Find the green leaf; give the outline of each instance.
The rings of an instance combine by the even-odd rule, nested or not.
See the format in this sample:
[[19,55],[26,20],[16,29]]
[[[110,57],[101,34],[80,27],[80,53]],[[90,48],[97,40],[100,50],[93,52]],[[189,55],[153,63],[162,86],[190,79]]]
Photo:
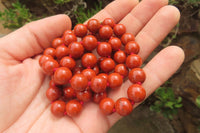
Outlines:
[[200,94],[198,97],[197,95],[196,102],[197,107],[199,107],[200,109]]
[[174,107],[179,108],[180,108],[184,105],[180,104],[175,104]]

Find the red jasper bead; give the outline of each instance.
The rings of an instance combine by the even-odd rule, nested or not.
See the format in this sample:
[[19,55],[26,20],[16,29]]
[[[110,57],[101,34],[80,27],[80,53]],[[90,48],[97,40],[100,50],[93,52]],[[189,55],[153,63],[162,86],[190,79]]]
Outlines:
[[68,33],[73,34],[75,33],[71,30],[65,30],[63,34],[63,38],[66,34],[70,34]]
[[82,44],[85,49],[89,51],[90,51],[94,50],[97,46],[97,40],[95,36],[91,35],[88,35],[84,37],[82,41]]
[[53,80],[56,84],[63,85],[68,83],[72,76],[72,73],[69,68],[65,67],[59,67],[59,69],[58,67],[54,73],[53,78]]
[[95,71],[96,75],[99,74],[99,67],[97,65],[92,69]]
[[62,38],[55,38],[52,42],[52,47],[55,48],[56,48],[61,45],[65,43],[64,42]]
[[74,43],[71,43],[68,47],[70,51],[70,55],[74,58],[76,58],[76,59],[81,57],[82,56],[84,52],[84,48],[81,43],[77,42],[72,42]]
[[56,87],[56,86],[55,82],[51,79],[49,83],[49,87]]
[[131,41],[135,41],[135,38],[133,34],[129,33],[124,33],[121,38],[122,43],[125,45],[129,42]]
[[110,58],[107,58],[103,60],[100,64],[100,66],[101,70],[105,72],[105,73],[112,72],[110,71],[114,70],[115,66],[115,62]]
[[67,47],[70,43],[75,42],[77,41],[77,39],[76,35],[72,33],[67,33],[69,34],[64,34],[63,37],[64,43]]
[[102,99],[99,105],[100,110],[105,114],[107,115],[112,114],[115,106],[115,102],[110,98],[106,98]]
[[126,31],[126,27],[122,24],[116,24],[113,29],[115,35],[118,36],[122,36]]
[[76,93],[76,97],[81,101],[86,102],[90,101],[92,97],[92,92],[90,90],[86,90],[84,91],[80,91]]
[[120,49],[122,44],[121,45],[121,40],[119,38],[115,37],[111,37],[108,42],[110,45],[111,43],[112,50],[116,51]]
[[69,51],[68,47],[65,46],[65,45],[61,45],[57,47],[55,53],[56,57],[59,59],[60,59],[65,56],[68,56],[69,55]]
[[128,77],[131,82],[134,83],[134,84],[139,82],[142,83],[145,81],[146,77],[145,72],[144,73],[143,69],[139,68],[135,68],[133,69],[129,72],[129,73]]
[[83,55],[81,60],[82,66],[87,68],[90,67],[88,68],[93,68],[96,64],[97,63],[97,59],[95,55],[92,53],[87,53]]
[[53,59],[50,59],[48,60],[42,64],[42,68],[44,72],[48,75],[52,75],[55,69],[59,67],[59,65],[57,61]]
[[74,34],[78,37],[84,37],[87,33],[87,27],[83,24],[77,24],[74,28]]
[[107,80],[104,78],[100,76],[94,76],[96,77],[92,78],[90,88],[91,86],[92,91],[96,93],[104,92],[106,90],[107,84]]
[[135,53],[133,54],[138,54],[140,49],[139,45],[137,45],[139,44],[134,41],[132,41],[128,42],[125,46],[125,52],[128,54]]
[[75,91],[72,87],[65,87],[63,90],[64,95],[65,99],[70,99],[74,98],[76,94]]
[[141,85],[137,84],[134,84],[132,85],[128,88],[127,93],[129,99],[132,100],[137,103],[138,102],[140,102],[144,100],[146,96],[146,91],[145,90]]
[[81,72],[86,78],[87,76],[88,81],[91,81],[92,78],[96,76],[96,74],[94,70],[92,69],[85,69]]
[[116,73],[111,73],[110,75],[109,73],[108,80],[109,86],[111,89],[115,89],[121,86],[123,82],[122,76],[120,74]]
[[107,93],[106,92],[103,92],[99,93],[94,93],[93,97],[93,101],[96,103],[98,103],[103,99],[107,97]]
[[101,73],[97,75],[100,76],[106,79],[107,81],[108,79],[108,74],[104,73]]
[[53,59],[53,57],[49,55],[42,55],[39,60],[39,65],[42,66],[42,64],[48,60]]
[[115,106],[116,111],[119,115],[124,116],[128,115],[132,112],[133,108],[133,107],[130,101],[126,98],[120,98],[116,101]]
[[82,110],[82,106],[80,102],[76,100],[70,100],[66,105],[66,114],[71,117],[77,116],[79,113],[80,115],[80,113]]
[[114,60],[119,64],[122,64],[126,62],[126,53],[125,52],[120,50],[120,51],[115,52],[114,56]]
[[75,60],[68,56],[63,57],[60,61],[60,65],[63,67],[66,67],[70,69],[71,70],[73,70],[75,68],[76,64]]
[[114,72],[117,73],[119,73],[121,76],[126,77],[128,76],[129,71],[125,64],[120,64],[116,65]]
[[55,87],[51,87],[47,89],[46,94],[47,98],[51,101],[54,101],[60,98],[62,94],[61,90],[59,88]]
[[82,72],[83,68],[81,67],[75,67],[73,70],[73,75],[78,74],[80,74]]
[[115,24],[114,20],[110,18],[105,18],[107,19],[103,19],[105,20],[101,23],[104,25],[108,25],[113,28],[115,25]]
[[98,31],[100,27],[100,22],[96,19],[90,19],[87,23],[87,27],[89,31],[94,33],[98,32]]
[[71,79],[71,82],[70,83],[72,88],[76,91],[82,91],[86,89],[88,85],[88,81],[87,77],[82,74],[78,74],[74,75]]
[[58,100],[56,101],[54,101],[51,105],[51,110],[52,114],[54,114],[56,116],[60,117],[64,115],[65,111],[65,109],[66,105],[64,101]]
[[53,48],[46,48],[43,53],[45,55],[52,55],[50,56],[55,57],[55,49]]
[[97,53],[101,56],[105,56],[103,57],[110,56],[112,52],[112,48],[110,44],[106,42],[101,42],[97,47]]
[[102,39],[108,39],[113,35],[113,31],[111,27],[108,25],[103,25],[99,30],[99,34]]
[[142,65],[142,60],[140,56],[135,54],[132,54],[128,56],[126,60],[126,63],[127,67],[131,69],[139,67]]

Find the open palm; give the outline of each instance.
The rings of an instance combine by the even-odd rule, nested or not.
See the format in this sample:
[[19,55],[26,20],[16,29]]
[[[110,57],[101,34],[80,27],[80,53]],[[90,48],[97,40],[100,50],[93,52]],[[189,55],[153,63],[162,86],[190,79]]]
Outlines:
[[[53,116],[50,111],[50,103],[45,95],[50,78],[44,75],[38,63],[39,56],[45,48],[49,47],[53,39],[62,35],[63,32],[67,29],[71,29],[71,20],[65,15],[58,15],[30,23],[10,34],[0,39],[0,132],[17,132],[21,133],[26,132],[41,132],[48,133],[59,132],[78,133],[82,132],[87,133],[100,133],[107,132],[110,127],[121,118],[119,115],[115,113],[109,116],[106,116],[101,113],[97,104],[93,103],[88,103],[84,105],[84,109],[79,116],[71,118],[67,116],[60,118]],[[93,17],[101,21],[106,18],[110,18],[114,19],[116,23],[123,23],[127,28],[127,32],[132,33],[136,36],[136,40],[141,48],[139,55],[142,56],[143,62],[177,23],[180,16],[179,12],[174,6],[167,6],[167,0],[144,0],[138,4],[137,0],[116,0],[110,4]],[[146,90],[148,96],[153,92],[162,84],[177,70],[184,60],[184,54],[181,49],[175,46],[171,46],[164,49],[155,56],[144,68],[147,77],[143,85]],[[119,90],[111,92],[108,96],[115,100],[120,97],[125,97],[127,88],[131,83],[126,81]]]

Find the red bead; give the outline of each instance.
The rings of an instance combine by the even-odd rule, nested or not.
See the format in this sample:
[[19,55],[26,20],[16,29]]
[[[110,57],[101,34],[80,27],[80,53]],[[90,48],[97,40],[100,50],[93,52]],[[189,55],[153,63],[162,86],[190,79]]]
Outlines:
[[59,59],[60,59],[65,56],[68,56],[69,55],[69,51],[68,47],[65,46],[65,45],[61,45],[57,47],[55,53],[56,57]]
[[65,87],[63,90],[64,95],[65,99],[68,99],[66,100],[74,98],[76,94],[74,89],[71,87]]
[[63,34],[63,38],[66,34],[70,34],[68,33],[73,34],[75,33],[71,30],[65,30]]
[[125,46],[125,52],[128,54],[135,53],[133,54],[138,54],[140,49],[139,45],[137,45],[139,44],[134,41],[132,41],[128,42]]
[[115,89],[121,86],[123,82],[122,76],[120,74],[116,73],[111,73],[110,75],[109,73],[108,79],[109,87],[113,89]]
[[116,24],[113,29],[115,35],[118,36],[122,36],[126,31],[126,27],[122,24]]
[[94,70],[92,69],[85,69],[81,72],[86,78],[87,76],[88,81],[91,81],[92,78],[96,76],[96,74]]
[[97,46],[97,40],[95,36],[91,35],[88,35],[84,37],[82,41],[82,44],[85,49],[89,51],[90,51],[94,50]]
[[135,54],[132,54],[128,56],[126,60],[126,63],[127,67],[131,69],[139,67],[142,65],[142,60],[140,56]]
[[65,67],[60,67],[59,69],[58,67],[54,73],[53,77],[53,81],[57,84],[61,85],[66,84],[68,83],[72,76],[72,73],[69,68]]
[[53,48],[48,48],[44,50],[43,54],[46,55],[52,55],[50,56],[55,57],[55,49]]
[[48,75],[52,75],[55,69],[59,67],[59,65],[57,61],[53,59],[50,59],[48,60],[42,64],[42,68],[44,72]]
[[84,90],[86,91],[81,91],[76,93],[76,97],[81,101],[86,102],[90,101],[92,97],[92,92],[89,90]]
[[60,98],[62,94],[62,93],[59,88],[55,87],[51,87],[47,89],[46,94],[47,97],[50,101],[54,101]]
[[134,83],[134,84],[139,82],[142,83],[145,81],[146,77],[146,75],[144,71],[142,70],[144,69],[139,68],[136,68],[132,69],[129,73],[128,77],[131,82]]
[[64,42],[62,38],[55,38],[52,42],[52,47],[55,48],[56,48],[61,45],[65,43]]
[[107,97],[107,93],[106,92],[103,92],[99,93],[94,93],[93,97],[93,101],[96,103],[100,103],[101,100]]
[[115,37],[111,37],[108,42],[110,45],[111,43],[112,50],[116,51],[120,49],[122,44],[121,45],[121,40],[119,38]]
[[97,47],[97,53],[101,56],[105,56],[103,57],[110,56],[112,52],[112,48],[110,44],[106,42],[101,42]]
[[60,64],[62,67],[66,67],[70,69],[71,70],[75,68],[76,64],[75,60],[68,56],[66,56],[62,58],[60,62]]
[[87,27],[89,31],[94,33],[98,32],[98,31],[100,27],[100,22],[96,19],[90,19],[87,23]]
[[74,28],[74,34],[78,37],[84,37],[87,33],[87,27],[83,24],[77,24]]
[[108,25],[103,25],[99,30],[99,34],[102,40],[103,39],[108,39],[113,35],[113,31],[111,27]]
[[117,73],[119,73],[121,76],[126,77],[128,76],[128,73],[129,71],[125,64],[119,64],[117,65],[116,66],[114,72]]
[[39,65],[42,66],[42,64],[48,60],[53,59],[53,57],[49,55],[42,55],[39,60]]
[[64,43],[67,47],[70,43],[75,42],[77,41],[77,36],[76,38],[75,34],[71,33],[67,33],[69,34],[64,34],[63,37]]
[[71,82],[70,83],[72,88],[76,91],[81,91],[85,90],[88,85],[88,81],[87,77],[82,74],[78,74],[74,75],[71,79]]
[[120,51],[115,52],[114,56],[114,60],[119,64],[121,64],[125,63],[126,59],[126,53],[125,52],[120,50]]
[[55,82],[51,79],[49,83],[49,87],[56,87],[56,86]]
[[129,42],[131,41],[135,41],[135,38],[133,34],[129,33],[126,33],[122,35],[121,40],[124,45],[125,45]]
[[133,107],[130,101],[126,98],[120,98],[116,101],[115,106],[116,111],[119,115],[124,116],[128,115],[132,112],[133,108]]
[[51,104],[51,112],[55,115],[59,117],[63,116],[65,112],[65,109],[66,105],[64,101],[58,100],[54,102]]
[[91,85],[90,85],[93,92],[98,93],[103,92],[106,90],[107,84],[107,80],[105,78],[98,76],[94,76],[96,77],[92,78],[91,83]]
[[145,99],[146,95],[146,91],[145,90],[141,85],[137,84],[134,84],[132,85],[128,88],[127,93],[129,99],[132,100],[137,103],[137,102],[141,102]]
[[99,67],[97,65],[92,69],[95,71],[96,75],[99,74]]
[[101,73],[97,76],[100,76],[106,79],[107,81],[108,79],[108,74],[104,73]]
[[82,110],[82,106],[80,102],[76,100],[70,100],[66,105],[66,112],[68,116],[73,117],[78,115],[78,113],[79,115]]
[[105,20],[101,23],[104,25],[108,25],[113,28],[115,24],[114,20],[110,18],[105,18],[107,19],[103,19]]
[[102,99],[99,105],[100,110],[105,114],[107,115],[112,114],[115,106],[115,102],[110,98],[106,98]]
[[95,55],[92,53],[87,53],[83,55],[81,60],[82,66],[87,68],[90,67],[88,68],[93,68],[96,64],[97,63],[97,59]]
[[74,58],[79,58],[83,55],[84,51],[84,48],[81,43],[77,42],[72,42],[74,43],[71,43],[68,47],[70,51],[70,55]]
[[100,64],[100,66],[101,70],[105,72],[106,73],[111,72],[115,67],[115,63],[111,58],[107,58],[103,60]]
[[81,67],[75,67],[73,70],[73,75],[78,74],[80,74],[82,72],[83,68]]

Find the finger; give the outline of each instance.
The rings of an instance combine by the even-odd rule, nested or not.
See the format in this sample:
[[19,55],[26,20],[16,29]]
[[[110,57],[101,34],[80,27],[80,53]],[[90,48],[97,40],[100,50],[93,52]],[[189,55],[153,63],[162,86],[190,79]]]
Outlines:
[[71,22],[69,17],[65,15],[58,15],[50,17],[44,19],[32,22],[26,25],[12,33],[0,39],[0,55],[1,59],[3,59],[7,61],[10,60],[17,61],[21,61],[29,57],[31,57],[38,54],[42,52],[44,48],[50,46],[52,40],[57,37],[61,36],[64,31],[64,30],[72,28],[71,27]]
[[[184,53],[182,49],[178,47],[174,46],[171,46],[164,49],[155,56],[144,68],[144,70],[146,74],[146,79],[142,86],[145,88],[147,96],[145,97],[147,97],[150,95],[161,85],[169,78],[171,77],[173,73],[175,73],[182,63],[184,59]],[[132,84],[130,81],[126,81],[126,83],[122,85],[121,89],[117,91],[112,91],[109,96],[110,97],[116,101],[118,98],[123,97],[127,97],[127,91],[128,87]],[[118,120],[122,117],[115,113],[113,115],[109,116],[108,117],[110,124],[112,125]],[[134,108],[138,105],[140,104],[135,104]]]

